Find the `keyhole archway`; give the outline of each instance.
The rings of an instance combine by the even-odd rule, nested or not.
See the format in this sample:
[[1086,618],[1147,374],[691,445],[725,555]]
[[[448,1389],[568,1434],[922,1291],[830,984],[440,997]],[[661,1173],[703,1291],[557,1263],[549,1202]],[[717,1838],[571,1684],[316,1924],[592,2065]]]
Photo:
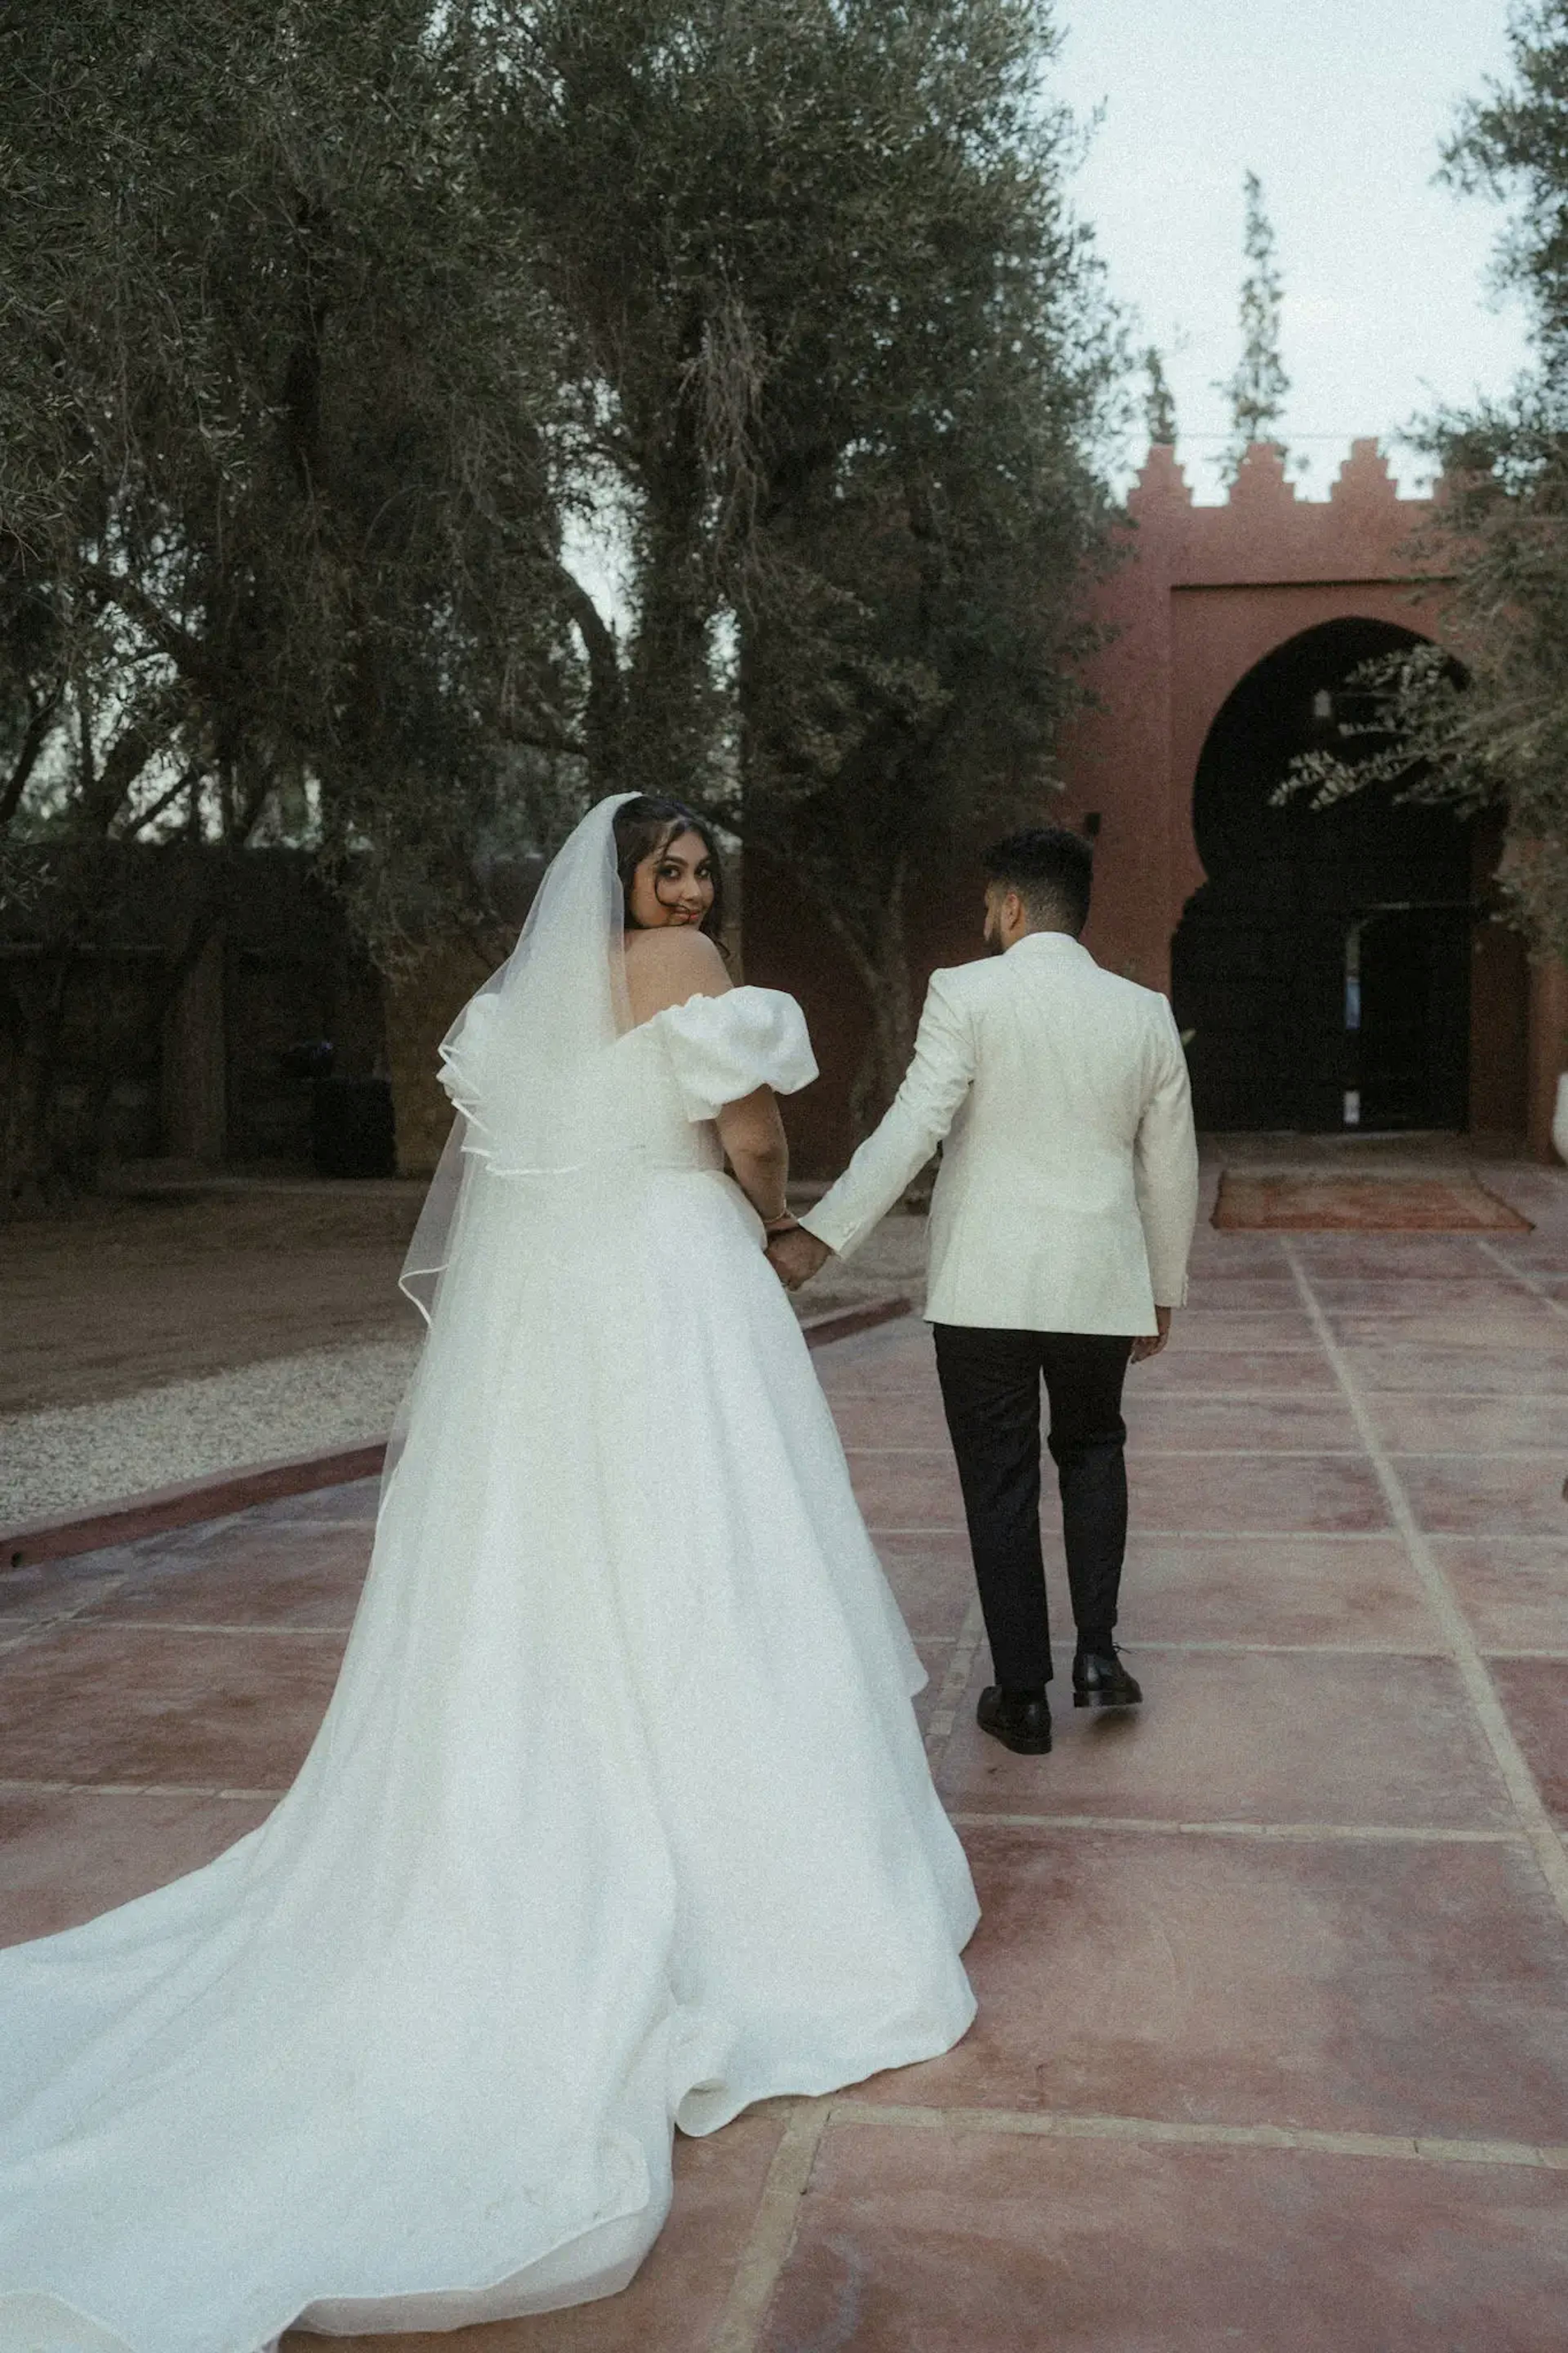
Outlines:
[[1367,702],[1349,681],[1363,662],[1424,640],[1388,621],[1349,617],[1322,623],[1279,644],[1237,683],[1211,725],[1194,779],[1194,833],[1207,880],[1186,903],[1173,945],[1173,1003],[1188,1043],[1198,1124],[1208,1130],[1334,1131],[1464,1128],[1468,1085],[1472,828],[1444,808],[1408,803],[1376,786],[1320,813],[1301,798],[1276,807],[1273,797],[1297,754],[1336,738],[1340,721],[1364,716]]

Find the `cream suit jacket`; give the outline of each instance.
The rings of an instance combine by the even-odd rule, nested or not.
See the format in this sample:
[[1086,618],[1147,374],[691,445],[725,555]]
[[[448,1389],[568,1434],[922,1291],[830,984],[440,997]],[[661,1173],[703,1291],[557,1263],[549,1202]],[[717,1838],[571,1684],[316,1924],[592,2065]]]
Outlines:
[[1153,1304],[1181,1304],[1197,1202],[1197,1163],[1186,1060],[1165,997],[1101,969],[1080,943],[1064,933],[1028,933],[1005,954],[934,974],[930,984],[910,1068],[893,1104],[837,1182],[801,1222],[841,1256],[851,1255],[942,1142],[943,1153],[931,1206],[927,1320],[972,1326],[1139,1335],[1154,1330]]

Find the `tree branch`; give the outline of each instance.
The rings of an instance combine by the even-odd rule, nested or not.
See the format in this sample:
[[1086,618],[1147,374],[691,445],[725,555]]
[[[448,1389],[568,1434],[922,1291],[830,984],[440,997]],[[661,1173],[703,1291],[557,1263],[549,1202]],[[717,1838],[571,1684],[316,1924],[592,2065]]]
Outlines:
[[616,636],[584,587],[559,559],[552,560],[553,579],[567,613],[580,634],[588,663],[589,689],[584,752],[592,771],[597,769],[600,782],[607,785],[615,771],[626,704],[626,689]]
[[0,797],[0,828],[8,825],[16,811],[54,721],[63,695],[65,681],[61,679],[34,709],[24,734],[18,754]]
[[92,785],[86,807],[94,831],[108,837],[134,783],[166,740],[166,731],[146,718],[132,721],[112,744]]
[[618,693],[621,682],[617,641],[610,626],[604,620],[591,596],[563,563],[556,561],[552,568],[556,584],[568,614],[581,634],[595,691],[604,683]]
[[205,762],[195,762],[184,768],[174,783],[160,795],[149,808],[138,815],[126,829],[123,839],[132,839],[141,833],[196,782],[204,772]]
[[90,564],[81,566],[79,578],[98,589],[140,627],[184,676],[207,688],[214,683],[213,666],[201,641],[170,619],[138,585],[101,565]]
[[502,719],[500,727],[507,742],[529,748],[576,757],[585,757],[588,748],[584,741],[563,729],[541,725],[536,719],[524,723],[512,723]]

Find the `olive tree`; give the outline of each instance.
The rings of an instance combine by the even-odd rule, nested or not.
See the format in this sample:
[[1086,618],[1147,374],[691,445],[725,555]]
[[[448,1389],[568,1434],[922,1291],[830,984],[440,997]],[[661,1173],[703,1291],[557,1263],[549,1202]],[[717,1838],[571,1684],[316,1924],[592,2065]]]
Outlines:
[[1568,956],[1568,0],[1535,0],[1514,14],[1511,76],[1465,107],[1445,153],[1444,174],[1454,187],[1512,204],[1495,268],[1500,284],[1523,297],[1531,309],[1536,365],[1509,397],[1427,418],[1418,438],[1443,474],[1441,495],[1420,552],[1433,573],[1448,577],[1445,636],[1464,664],[1430,646],[1366,667],[1359,681],[1373,699],[1370,713],[1339,745],[1299,760],[1289,786],[1326,805],[1374,781],[1464,812],[1496,805],[1507,814],[1500,880],[1507,909],[1537,953]]
[[862,1124],[887,1099],[910,1041],[907,903],[921,875],[980,823],[1041,807],[1083,638],[1082,596],[1109,522],[1094,450],[1122,356],[1091,249],[1066,199],[1079,134],[1047,87],[1056,32],[1038,0],[545,0],[510,17],[500,48],[517,96],[494,163],[503,197],[529,215],[575,373],[579,469],[619,502],[630,559],[624,625],[601,605],[577,614],[592,677],[588,729],[600,781],[692,793],[804,880],[860,974],[871,1012],[872,1043],[856,1095]]
[[[159,0],[131,12],[97,0],[68,9],[19,0],[0,28],[0,857],[12,891],[31,894],[40,955],[6,962],[5,1023],[17,1102],[38,1094],[79,955],[108,916],[99,845],[179,837],[231,852],[267,839],[310,842],[343,881],[372,942],[395,941],[433,901],[459,921],[483,919],[475,851],[569,789],[577,742],[578,654],[559,609],[553,338],[525,230],[480,194],[487,83],[482,47],[468,12],[390,0],[347,0],[329,10],[244,0]],[[164,978],[166,1002],[222,916],[233,860],[214,858]],[[36,1119],[11,1135],[12,1160],[52,1149]]]

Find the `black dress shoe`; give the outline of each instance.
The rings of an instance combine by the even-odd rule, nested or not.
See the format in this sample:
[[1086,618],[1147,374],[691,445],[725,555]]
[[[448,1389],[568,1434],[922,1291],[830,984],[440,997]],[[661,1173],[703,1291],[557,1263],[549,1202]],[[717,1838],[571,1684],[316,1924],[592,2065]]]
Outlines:
[[1074,1660],[1072,1677],[1075,1707],[1117,1707],[1137,1705],[1142,1699],[1141,1686],[1121,1663],[1114,1645],[1108,1651],[1079,1650]]
[[976,1719],[981,1728],[1016,1754],[1036,1755],[1048,1753],[1052,1746],[1050,1713],[1045,1691],[1017,1692],[993,1686],[984,1690],[977,1705]]

